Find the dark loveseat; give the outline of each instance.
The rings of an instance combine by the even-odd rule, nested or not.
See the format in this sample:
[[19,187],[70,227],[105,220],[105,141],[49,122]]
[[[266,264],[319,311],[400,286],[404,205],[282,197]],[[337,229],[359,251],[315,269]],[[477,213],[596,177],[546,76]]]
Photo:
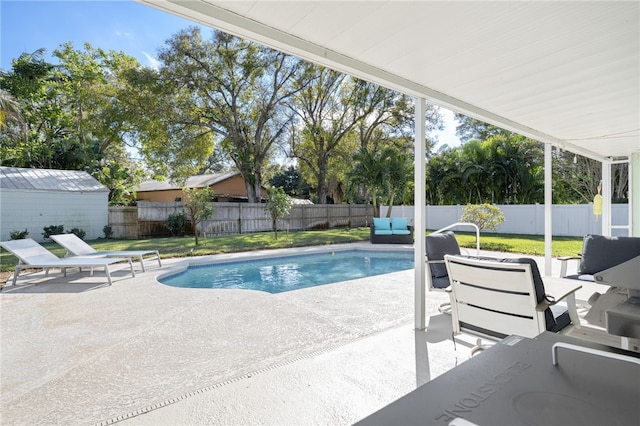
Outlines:
[[370,228],[370,238],[372,244],[413,244],[413,227],[408,225],[407,218],[402,217],[382,218],[373,217],[373,222]]

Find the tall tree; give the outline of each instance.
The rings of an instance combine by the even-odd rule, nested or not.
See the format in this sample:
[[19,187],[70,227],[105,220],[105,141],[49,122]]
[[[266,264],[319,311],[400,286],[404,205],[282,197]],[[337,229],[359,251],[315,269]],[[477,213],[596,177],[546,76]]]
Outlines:
[[373,216],[379,216],[378,206],[378,202],[381,192],[384,188],[384,174],[385,174],[383,158],[387,155],[386,151],[376,151],[370,150],[365,147],[361,147],[357,153],[353,157],[353,166],[348,175],[350,184],[360,186],[365,189],[365,201],[371,200],[373,207]]
[[[129,191],[123,186],[136,184],[128,178],[140,176],[132,162],[121,161],[127,157],[126,142],[132,134],[129,122],[118,100],[118,92],[124,70],[140,66],[135,59],[122,53],[104,51],[85,44],[82,50],[76,50],[71,43],[65,43],[52,54],[59,61],[56,65],[46,62],[43,58],[45,52],[42,48],[31,54],[23,54],[12,62],[12,69],[0,76],[0,87],[12,95],[20,107],[25,133],[3,132],[1,152],[4,164],[22,167],[34,167],[85,170],[100,178],[110,176],[103,183],[116,192]],[[106,163],[117,164],[120,169],[125,166],[132,170],[103,174]],[[116,177],[127,175],[128,179],[118,182],[114,181]],[[114,199],[121,198],[117,194]]]
[[[287,55],[225,33],[214,31],[210,40],[204,40],[198,28],[192,28],[180,32],[171,38],[158,56],[162,63],[159,73],[163,89],[171,91],[170,101],[176,106],[168,110],[174,115],[164,118],[173,129],[170,136],[177,137],[180,146],[167,150],[164,146],[164,137],[150,137],[147,141],[147,153],[153,152],[161,157],[171,156],[184,145],[196,146],[207,137],[218,140],[226,154],[231,158],[244,179],[250,202],[260,202],[263,168],[272,155],[274,144],[279,141],[288,125],[289,117],[283,103],[298,90],[291,84],[298,75],[301,61]],[[195,161],[201,165],[212,152],[212,148],[205,152],[192,151]]]
[[[346,75],[321,66],[306,64],[302,79],[298,85],[300,89],[292,105],[292,111],[298,116],[302,130],[297,138],[292,138],[291,145],[292,155],[300,161],[302,167],[308,169],[316,188],[318,203],[325,204],[329,193],[329,175],[331,162],[341,144],[348,140],[348,136],[353,133],[359,122],[371,112],[373,105],[367,103],[362,81],[353,79]],[[312,83],[307,83],[310,77]]]

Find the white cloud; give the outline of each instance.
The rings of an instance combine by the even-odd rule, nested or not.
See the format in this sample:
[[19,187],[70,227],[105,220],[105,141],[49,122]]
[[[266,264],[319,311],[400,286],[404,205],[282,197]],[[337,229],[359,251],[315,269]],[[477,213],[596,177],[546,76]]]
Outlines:
[[156,58],[144,51],[142,52],[146,58],[148,62],[148,66],[153,69],[157,71],[160,67],[160,61]]
[[124,32],[119,30],[115,30],[115,34],[116,36],[125,38],[133,40],[134,38],[133,34],[128,32]]

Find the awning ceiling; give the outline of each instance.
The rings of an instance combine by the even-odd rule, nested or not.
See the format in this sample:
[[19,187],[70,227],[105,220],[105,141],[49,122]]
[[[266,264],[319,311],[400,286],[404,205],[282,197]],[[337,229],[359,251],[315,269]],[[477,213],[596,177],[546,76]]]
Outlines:
[[595,158],[624,157],[640,150],[640,2],[597,1],[534,1],[526,2],[492,1],[439,1],[226,1],[138,0],[203,24],[247,38],[403,92],[537,139]]

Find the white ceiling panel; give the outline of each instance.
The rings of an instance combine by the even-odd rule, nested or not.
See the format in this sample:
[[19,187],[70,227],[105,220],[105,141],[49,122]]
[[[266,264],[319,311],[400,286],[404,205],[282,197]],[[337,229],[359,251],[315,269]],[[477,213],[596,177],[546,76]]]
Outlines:
[[401,91],[540,140],[554,143],[596,158],[625,156],[640,150],[640,1],[492,1],[292,1],[138,0],[165,10]]

